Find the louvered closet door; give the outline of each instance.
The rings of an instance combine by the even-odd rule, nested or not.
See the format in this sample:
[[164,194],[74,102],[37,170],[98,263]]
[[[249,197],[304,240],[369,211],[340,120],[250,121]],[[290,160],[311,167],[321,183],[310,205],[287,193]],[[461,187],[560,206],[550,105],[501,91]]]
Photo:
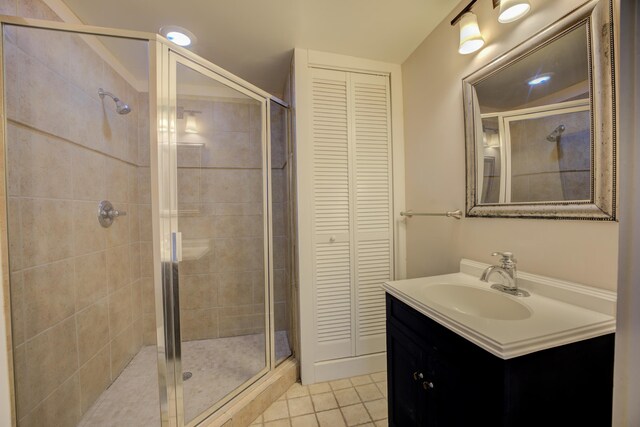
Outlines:
[[385,331],[385,294],[380,285],[393,278],[392,179],[392,166],[389,82],[388,77],[350,73],[350,89],[352,133],[351,144],[355,205],[354,214],[355,280],[356,314],[355,318],[356,330],[356,355],[360,355],[384,351],[386,346]]
[[314,297],[316,340],[316,361],[352,356],[353,332],[352,287],[353,273],[351,239],[349,163],[349,131],[347,115],[348,106],[347,73],[318,69],[311,69],[312,124],[311,135],[313,150],[313,227]]

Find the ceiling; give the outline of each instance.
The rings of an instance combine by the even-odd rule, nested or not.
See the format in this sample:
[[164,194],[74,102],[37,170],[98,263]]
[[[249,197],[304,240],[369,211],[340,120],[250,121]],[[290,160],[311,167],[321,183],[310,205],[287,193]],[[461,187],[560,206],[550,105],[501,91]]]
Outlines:
[[[195,34],[198,40],[192,50],[203,57],[278,97],[282,94],[292,54],[292,48],[299,47],[355,56],[401,64],[425,38],[452,10],[460,0],[173,0],[64,0],[67,6],[86,24],[158,33],[160,27],[170,25],[182,26]],[[108,47],[138,79],[146,80],[146,65],[136,52],[128,51],[126,43],[106,43]]]
[[[580,98],[588,97],[589,62],[588,58],[587,29],[585,24],[555,40],[551,43],[520,59],[475,85],[476,91],[482,112],[504,111],[535,106],[541,102],[545,104],[564,101],[578,96]],[[550,73],[552,78],[547,83],[536,86],[531,86],[527,83],[531,78]]]

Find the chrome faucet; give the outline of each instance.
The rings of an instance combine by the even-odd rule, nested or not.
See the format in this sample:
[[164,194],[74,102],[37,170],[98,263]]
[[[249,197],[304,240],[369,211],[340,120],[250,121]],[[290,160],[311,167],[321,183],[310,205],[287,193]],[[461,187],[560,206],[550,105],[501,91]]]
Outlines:
[[492,265],[484,270],[480,278],[481,281],[488,282],[490,277],[494,273],[499,274],[504,280],[505,284],[492,284],[491,288],[516,296],[526,297],[530,295],[527,291],[518,289],[517,276],[517,270],[516,266],[517,260],[513,257],[513,253],[509,252],[494,252],[491,256],[501,256],[500,265]]

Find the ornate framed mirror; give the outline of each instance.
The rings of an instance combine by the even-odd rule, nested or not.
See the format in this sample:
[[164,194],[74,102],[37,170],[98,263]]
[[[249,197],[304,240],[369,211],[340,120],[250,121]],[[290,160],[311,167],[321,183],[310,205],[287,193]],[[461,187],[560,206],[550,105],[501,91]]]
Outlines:
[[592,0],[463,80],[466,144],[466,215],[470,217],[518,217],[560,219],[616,220],[616,149],[612,6],[608,0]]

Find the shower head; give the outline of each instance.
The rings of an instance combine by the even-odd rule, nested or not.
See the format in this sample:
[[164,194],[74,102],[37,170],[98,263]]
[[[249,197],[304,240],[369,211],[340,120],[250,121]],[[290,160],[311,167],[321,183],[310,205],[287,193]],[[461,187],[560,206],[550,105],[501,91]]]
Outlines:
[[566,129],[565,125],[559,125],[553,132],[548,135],[546,139],[550,142],[559,142],[560,138],[562,134],[565,130]]
[[105,95],[111,97],[114,101],[116,105],[116,111],[118,114],[125,115],[131,112],[131,107],[127,104],[111,93],[104,90],[100,87],[98,93],[102,100]]

